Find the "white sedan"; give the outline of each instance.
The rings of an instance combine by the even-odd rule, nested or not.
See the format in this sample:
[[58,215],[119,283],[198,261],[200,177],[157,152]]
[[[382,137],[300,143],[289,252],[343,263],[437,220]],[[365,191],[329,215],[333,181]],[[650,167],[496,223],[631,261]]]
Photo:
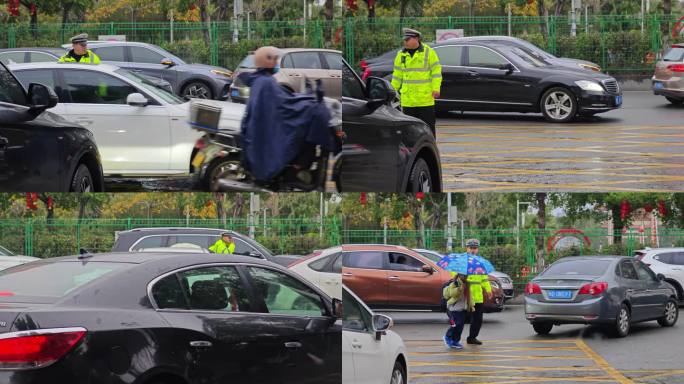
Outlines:
[[389,329],[393,324],[392,319],[384,315],[375,314],[350,290],[344,285],[343,290],[343,319],[342,344],[343,354],[342,363],[344,384],[406,384],[408,376],[408,364],[405,346],[400,336]]
[[[50,111],[67,119],[80,124],[92,131],[101,154],[104,175],[141,176],[181,175],[190,173],[192,156],[196,141],[203,135],[188,126],[189,103],[163,89],[154,86],[152,82],[124,69],[108,64],[92,65],[57,63],[11,64],[10,69],[25,86],[30,83],[39,83],[52,87],[59,96],[59,104]],[[227,102],[204,100],[223,109],[219,129],[239,131],[240,123],[245,110],[245,105]]]
[[298,260],[288,266],[289,269],[295,272],[316,285],[332,298],[342,300],[342,251],[341,247],[334,247]]

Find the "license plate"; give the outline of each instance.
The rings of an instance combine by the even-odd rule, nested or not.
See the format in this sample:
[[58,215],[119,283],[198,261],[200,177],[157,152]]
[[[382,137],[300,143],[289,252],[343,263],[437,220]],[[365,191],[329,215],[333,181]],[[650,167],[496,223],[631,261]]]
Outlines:
[[231,92],[231,96],[234,97],[238,97],[239,95],[239,91],[237,90],[232,90]]
[[572,291],[568,290],[549,290],[548,293],[548,298],[551,299],[568,299],[572,298]]
[[655,82],[654,85],[654,89],[661,89],[665,86],[662,85],[664,84],[660,82]]
[[617,106],[620,106],[622,103],[622,96],[616,96],[616,100],[615,101]]
[[202,165],[205,158],[205,156],[202,152],[198,152],[192,162],[192,166],[195,168],[199,168]]

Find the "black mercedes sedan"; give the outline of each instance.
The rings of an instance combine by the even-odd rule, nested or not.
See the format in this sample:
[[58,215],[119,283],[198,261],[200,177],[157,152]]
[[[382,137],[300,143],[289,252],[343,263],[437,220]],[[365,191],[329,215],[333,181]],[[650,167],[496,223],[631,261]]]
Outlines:
[[422,121],[404,114],[392,106],[397,94],[387,80],[374,77],[367,78],[365,84],[345,61],[344,63],[342,84],[343,106],[343,130],[346,136],[344,142],[340,175],[340,184],[343,192],[358,191],[397,192],[442,192],[442,183],[440,157],[435,138],[427,125]]
[[28,84],[28,92],[4,65],[0,63],[0,191],[21,192],[98,192],[104,190],[104,181],[99,152],[91,132],[79,125],[70,122],[46,110],[55,106],[58,99],[53,89],[41,84]]
[[340,383],[342,370],[341,351],[341,301],[329,298],[325,293],[299,276],[275,264],[246,257],[204,254],[113,253],[109,254],[70,256],[32,262],[0,272],[0,382],[7,384],[78,383],[137,384],[312,383]]

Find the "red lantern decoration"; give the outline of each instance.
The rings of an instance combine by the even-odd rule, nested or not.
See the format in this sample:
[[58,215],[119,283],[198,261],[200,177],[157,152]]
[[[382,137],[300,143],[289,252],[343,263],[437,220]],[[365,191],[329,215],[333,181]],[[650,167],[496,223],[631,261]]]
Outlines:
[[369,9],[374,7],[375,3],[375,0],[367,0],[368,7]]
[[425,193],[423,192],[417,192],[416,194],[416,198],[420,203],[425,197]]
[[353,12],[357,10],[358,10],[358,6],[356,2],[356,0],[348,0],[346,1],[347,7],[347,9]]
[[621,203],[620,212],[620,218],[621,220],[625,220],[631,212],[631,208],[629,202],[625,200],[624,199]]
[[19,4],[20,6],[19,0],[8,0],[7,6],[7,10],[10,15],[14,17],[18,17],[19,15]]
[[53,210],[54,206],[54,201],[52,197],[50,195],[47,199],[47,206],[48,210]]
[[365,206],[367,202],[367,197],[365,192],[362,192],[360,196],[360,201],[363,207],[364,206]]
[[37,7],[36,7],[35,3],[31,3],[30,6],[30,14],[32,15],[36,15],[37,11]]
[[644,207],[644,209],[647,213],[651,213],[652,212],[654,208],[653,207],[650,203],[646,203]]
[[32,210],[37,210],[36,201],[37,203],[38,198],[38,194],[36,193],[26,193],[26,205],[27,209]]
[[667,208],[664,201],[662,201],[662,200],[658,202],[658,211],[661,216],[666,216],[667,214]]

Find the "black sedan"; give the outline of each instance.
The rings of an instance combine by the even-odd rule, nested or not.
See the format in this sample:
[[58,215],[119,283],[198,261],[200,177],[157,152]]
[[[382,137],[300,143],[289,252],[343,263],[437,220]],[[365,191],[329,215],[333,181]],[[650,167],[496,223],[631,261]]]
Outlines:
[[430,129],[423,121],[405,115],[391,105],[397,95],[387,80],[371,77],[364,83],[348,64],[344,61],[342,86],[343,104],[343,130],[346,135],[341,164],[340,183],[342,191],[415,192],[441,192],[442,186],[440,157],[435,138]]
[[664,276],[656,274],[641,262],[630,257],[614,256],[586,256],[584,257],[566,257],[555,262],[542,273],[527,284],[525,291],[525,310],[526,316],[538,334],[548,334],[554,325],[569,324],[593,324],[608,327],[617,337],[626,337],[632,323],[656,320],[664,327],[672,327],[678,320],[678,307],[676,291],[671,285],[664,281]]
[[73,256],[42,260],[0,271],[0,382],[7,384],[56,383],[158,384],[289,383],[341,383],[341,301],[331,299],[318,288],[280,266],[251,258],[225,255],[189,254],[121,253]]
[[104,190],[104,181],[99,153],[91,132],[46,110],[55,106],[58,99],[53,89],[40,84],[30,84],[27,92],[7,68],[0,63],[0,191],[23,192],[43,191],[56,192],[95,192]]
[[223,233],[230,233],[236,246],[235,253],[241,255],[267,260],[286,267],[295,262],[299,261],[302,257],[291,255],[275,255],[265,247],[249,237],[234,231],[212,228],[196,228],[171,227],[167,228],[139,228],[117,233],[115,243],[112,249],[113,252],[130,252],[153,248],[176,247],[186,245],[199,247],[206,250],[217,241]]

